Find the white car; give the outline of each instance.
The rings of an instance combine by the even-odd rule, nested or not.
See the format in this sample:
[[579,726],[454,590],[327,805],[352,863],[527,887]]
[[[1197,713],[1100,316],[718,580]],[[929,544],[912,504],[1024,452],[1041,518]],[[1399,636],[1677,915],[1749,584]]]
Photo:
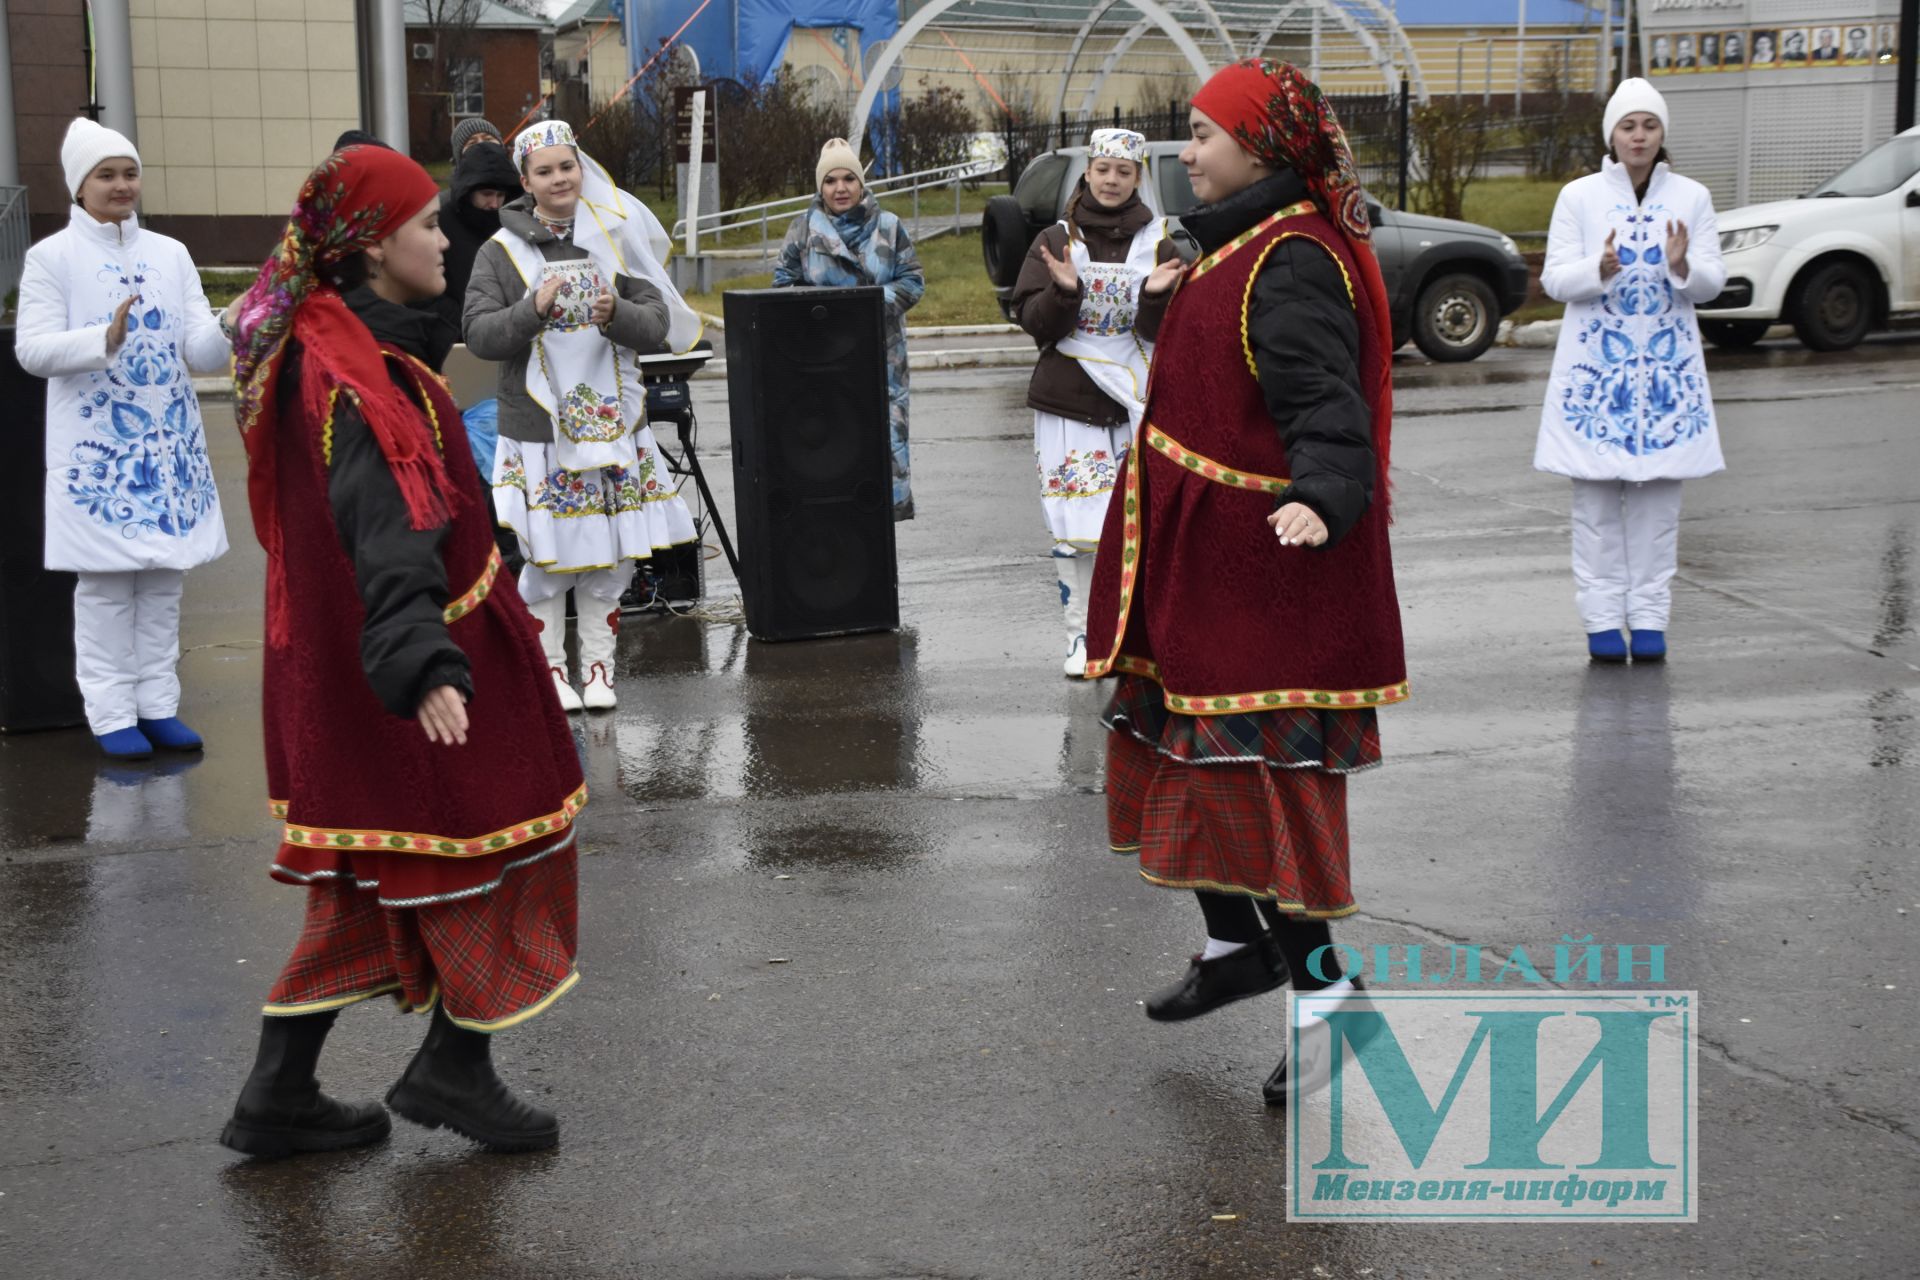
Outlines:
[[1720,347],[1743,348],[1758,342],[1773,323],[1790,323],[1805,346],[1822,351],[1849,349],[1899,313],[1920,312],[1920,128],[1916,126],[1867,153],[1830,180],[1799,199],[1746,206],[1720,215],[1720,245],[1729,276],[1720,297],[1697,308],[1702,335]]

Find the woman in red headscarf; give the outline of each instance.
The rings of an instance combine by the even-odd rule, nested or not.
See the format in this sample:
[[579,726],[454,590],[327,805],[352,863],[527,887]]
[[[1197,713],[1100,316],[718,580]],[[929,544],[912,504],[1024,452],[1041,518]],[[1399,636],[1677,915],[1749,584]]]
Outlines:
[[444,289],[436,184],[413,160],[379,146],[346,146],[307,179],[280,246],[240,305],[235,374],[255,531],[267,553],[264,725],[272,812],[285,823],[271,875],[308,888],[304,930],[267,1003],[257,1062],[220,1140],[254,1156],[340,1149],[380,1140],[390,1127],[380,1104],[345,1105],[320,1093],[314,1065],[339,1009],[383,993],[432,1016],[424,1044],[386,1099],[395,1112],[433,1128],[444,1125],[495,1150],[537,1150],[557,1142],[557,1119],[515,1098],[491,1068],[490,1034],[535,1015],[575,983],[576,869],[572,824],[585,800],[581,769],[530,618],[501,566],[458,412],[436,370],[445,353],[430,315],[407,306]]
[[[1327,920],[1352,913],[1345,776],[1380,763],[1375,709],[1408,696],[1387,529],[1387,456],[1391,409],[1389,312],[1351,154],[1328,101],[1296,67],[1254,59],[1222,69],[1193,98],[1190,143],[1180,155],[1201,204],[1181,218],[1203,253],[1182,277],[1161,326],[1143,426],[1103,529],[1088,635],[1088,676],[1121,676],[1104,721],[1110,729],[1107,785],[1110,841],[1116,852],[1137,852],[1150,883],[1197,892],[1209,937],[1182,980],[1146,1001],[1149,1018],[1176,1022],[1292,982],[1336,1001],[1356,990],[1330,959]],[[1292,1073],[1303,1088],[1318,1085],[1326,1046],[1309,1038]],[[1269,1102],[1284,1102],[1289,1066],[1284,1057],[1265,1086]]]

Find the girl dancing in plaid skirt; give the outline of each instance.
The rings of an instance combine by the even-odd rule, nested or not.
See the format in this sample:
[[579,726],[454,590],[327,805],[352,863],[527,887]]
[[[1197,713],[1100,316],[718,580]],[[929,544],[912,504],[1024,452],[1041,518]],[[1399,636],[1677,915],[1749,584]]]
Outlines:
[[[1128,458],[1102,532],[1089,624],[1087,676],[1120,675],[1104,721],[1110,730],[1107,785],[1110,840],[1115,852],[1137,852],[1146,880],[1197,893],[1209,939],[1182,979],[1146,1002],[1150,1019],[1180,1021],[1283,985],[1357,996],[1358,986],[1317,950],[1330,944],[1327,921],[1354,912],[1348,862],[1346,776],[1381,762],[1375,710],[1408,696],[1387,529],[1387,471],[1391,408],[1389,311],[1351,156],[1330,105],[1306,76],[1288,64],[1251,59],[1219,71],[1192,100],[1192,140],[1180,156],[1202,204],[1182,217],[1203,255],[1184,272],[1161,326],[1140,440]],[[1326,1069],[1325,1023],[1315,1019],[1297,1063],[1283,1059],[1265,1083],[1268,1102],[1284,1102],[1287,1077],[1314,1088]]]
[[585,800],[581,768],[531,620],[500,560],[458,412],[435,368],[446,352],[431,314],[404,305],[444,289],[436,184],[414,161],[377,145],[338,150],[307,179],[281,245],[241,304],[235,375],[255,530],[268,554],[263,719],[270,797],[283,827],[271,875],[308,889],[304,928],[268,998],[257,1061],[221,1138],[231,1148],[262,1157],[361,1146],[388,1134],[388,1114],[378,1103],[344,1104],[321,1093],[314,1067],[339,1009],[384,994],[432,1015],[423,1046],[386,1097],[394,1112],[429,1127],[446,1126],[494,1150],[537,1150],[557,1143],[556,1117],[515,1097],[491,1066],[490,1035],[536,1015],[577,982],[574,820]]

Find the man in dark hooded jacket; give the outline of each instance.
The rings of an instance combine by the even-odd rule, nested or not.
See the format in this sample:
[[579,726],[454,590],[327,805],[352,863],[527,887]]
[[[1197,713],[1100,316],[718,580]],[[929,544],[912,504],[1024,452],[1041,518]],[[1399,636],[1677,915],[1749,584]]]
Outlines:
[[471,143],[458,157],[447,191],[441,197],[439,226],[449,241],[444,257],[446,291],[442,296],[419,305],[433,312],[457,344],[461,339],[462,310],[469,277],[478,251],[500,228],[499,208],[520,193],[519,175],[505,146],[484,141]]

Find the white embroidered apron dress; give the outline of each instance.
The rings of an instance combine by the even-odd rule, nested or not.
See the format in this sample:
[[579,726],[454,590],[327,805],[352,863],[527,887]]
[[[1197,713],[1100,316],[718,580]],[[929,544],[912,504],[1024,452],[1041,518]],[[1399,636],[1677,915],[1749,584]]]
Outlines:
[[702,324],[659,269],[655,251],[665,251],[664,237],[647,235],[649,218],[632,217],[619,194],[583,155],[586,174],[573,241],[590,259],[549,264],[538,248],[503,230],[496,235],[532,293],[549,274],[563,278],[559,312],[536,339],[525,377],[527,393],[555,422],[552,445],[500,438],[493,476],[497,519],[518,534],[530,565],[554,574],[588,573],[651,557],[656,551],[698,539],[692,516],[665,473],[645,413],[645,393],[633,352],[615,344],[588,321],[593,290],[612,287],[617,275],[646,279],[665,294],[670,316],[669,347],[680,352],[697,342]]
[[1142,290],[1157,261],[1159,244],[1165,236],[1164,222],[1154,221],[1138,230],[1122,263],[1093,263],[1084,241],[1069,237],[1069,250],[1084,291],[1074,332],[1054,345],[1056,351],[1076,361],[1100,390],[1128,412],[1129,426],[1100,427],[1042,411],[1035,412],[1035,448],[1043,513],[1059,554],[1095,552],[1120,465],[1138,431],[1144,411],[1152,346],[1135,332]]

